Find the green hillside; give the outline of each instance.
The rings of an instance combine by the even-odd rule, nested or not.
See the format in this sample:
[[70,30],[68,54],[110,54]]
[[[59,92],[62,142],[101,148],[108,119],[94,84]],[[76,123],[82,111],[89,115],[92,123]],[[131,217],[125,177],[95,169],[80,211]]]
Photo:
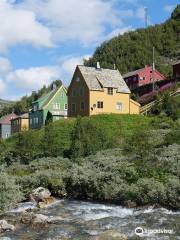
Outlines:
[[95,66],[98,60],[103,68],[113,68],[114,63],[122,74],[141,68],[148,64],[152,64],[152,49],[154,45],[156,51],[155,55],[156,61],[156,65],[159,70],[167,76],[171,74],[172,68],[171,66],[172,60],[180,59],[180,5],[177,5],[176,9],[173,12],[170,19],[168,19],[165,23],[151,26],[146,29],[138,29],[113,38],[109,41],[105,42],[100,46],[98,47],[90,60],[86,61],[85,59],[85,65],[90,66]]
[[[168,117],[170,108],[169,106],[160,117],[152,117],[136,115],[119,115],[113,114],[62,120],[52,123],[50,123],[40,130],[33,131],[33,130],[15,135],[7,140],[0,142],[0,213],[12,206],[22,199],[28,198],[30,192],[34,189],[40,186],[48,188],[54,196],[61,197],[67,196],[69,198],[111,202],[126,205],[129,199],[139,206],[150,204],[159,204],[165,207],[176,209],[180,209],[179,198],[179,173],[180,129],[179,120],[175,121]],[[5,187],[8,191],[3,191]],[[165,116],[166,111],[168,115]]]
[[0,112],[1,112],[3,108],[8,107],[13,104],[14,104],[14,102],[6,100],[0,99]]

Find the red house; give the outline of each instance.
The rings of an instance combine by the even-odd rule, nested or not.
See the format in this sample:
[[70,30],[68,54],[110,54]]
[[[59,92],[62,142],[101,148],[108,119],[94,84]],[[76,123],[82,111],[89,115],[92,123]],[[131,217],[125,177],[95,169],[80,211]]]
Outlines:
[[179,79],[180,81],[180,61],[179,61],[174,64],[173,65],[173,76],[174,80],[178,81]]
[[[135,71],[127,73],[123,77],[126,83],[131,90],[133,90],[137,88],[145,85],[152,84],[153,82],[153,74],[152,67],[150,66],[145,66],[145,68],[139,69]],[[156,69],[154,72],[154,82],[165,80],[165,76],[164,76],[159,72]]]

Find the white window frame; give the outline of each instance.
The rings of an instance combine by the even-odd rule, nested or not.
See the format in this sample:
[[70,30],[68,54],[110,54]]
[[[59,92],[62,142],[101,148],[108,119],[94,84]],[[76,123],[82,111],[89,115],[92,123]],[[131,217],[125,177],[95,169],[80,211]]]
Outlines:
[[60,110],[60,103],[54,103],[53,105],[53,109],[56,110]]
[[68,110],[68,104],[66,102],[64,105],[64,110]]
[[121,102],[117,102],[116,104],[116,108],[117,110],[122,112],[123,110],[123,103]]

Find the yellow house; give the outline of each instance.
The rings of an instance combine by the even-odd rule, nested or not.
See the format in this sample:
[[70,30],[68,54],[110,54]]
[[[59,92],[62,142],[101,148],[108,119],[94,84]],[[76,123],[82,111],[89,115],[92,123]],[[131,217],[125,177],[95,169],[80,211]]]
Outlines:
[[23,131],[27,131],[29,128],[29,115],[30,114],[26,113],[24,114],[23,114],[12,119],[11,122],[11,134],[17,133]]
[[100,68],[100,64],[97,62],[97,68],[80,65],[77,66],[75,71],[70,85],[68,91],[68,117],[84,116],[88,116],[98,114],[112,113],[123,114],[139,114],[140,108],[140,104],[130,99],[130,91],[123,78],[118,70],[104,69]]

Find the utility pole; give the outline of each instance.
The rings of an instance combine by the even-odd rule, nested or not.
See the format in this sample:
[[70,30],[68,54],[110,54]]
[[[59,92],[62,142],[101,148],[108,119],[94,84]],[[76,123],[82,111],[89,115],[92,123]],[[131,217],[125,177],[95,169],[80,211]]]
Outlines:
[[155,48],[153,45],[153,59],[152,72],[153,88],[153,93],[155,89]]
[[145,28],[149,27],[148,26],[148,8],[146,6],[144,9],[145,13],[144,17],[145,15]]

